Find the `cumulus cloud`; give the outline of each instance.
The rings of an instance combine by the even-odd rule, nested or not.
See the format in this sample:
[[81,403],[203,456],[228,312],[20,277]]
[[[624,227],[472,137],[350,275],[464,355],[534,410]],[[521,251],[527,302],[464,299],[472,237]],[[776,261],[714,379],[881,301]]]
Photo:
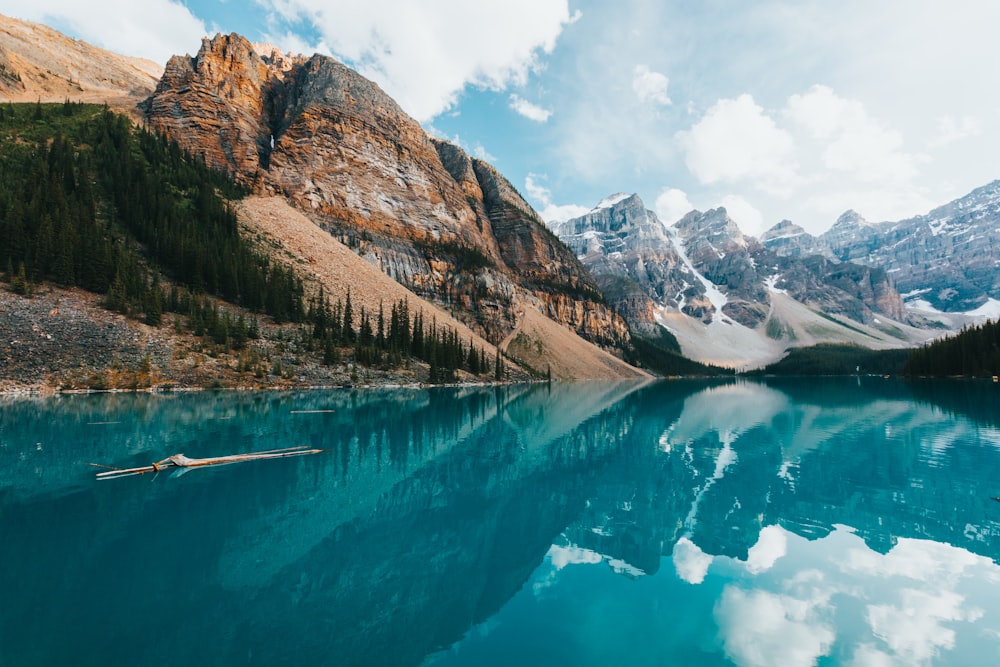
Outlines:
[[867,618],[874,635],[884,641],[902,664],[913,665],[931,664],[941,651],[954,649],[956,636],[955,630],[943,624],[947,622],[974,622],[983,616],[983,609],[968,606],[966,599],[953,591],[928,591],[912,589],[901,590],[899,605],[885,604],[870,605],[867,610]]
[[163,65],[173,55],[196,51],[200,46],[200,40],[209,32],[204,23],[194,16],[183,3],[176,0],[149,0],[139,3],[129,0],[104,0],[99,7],[77,0],[33,0],[29,2],[15,2],[11,0],[0,0],[0,13],[30,21],[53,25],[97,46],[125,55],[146,58]]
[[687,195],[684,191],[674,188],[667,188],[660,193],[655,202],[654,207],[657,215],[662,222],[667,225],[672,224],[691,211],[695,208],[689,200]]
[[633,90],[641,102],[646,103],[652,102],[658,105],[667,106],[673,104],[667,93],[669,79],[664,74],[652,70],[646,65],[639,64],[634,69],[632,83]]
[[551,191],[541,183],[546,176],[535,174],[529,174],[525,180],[525,190],[529,198],[536,202],[536,208],[540,206],[539,213],[545,223],[562,222],[583,215],[590,211],[589,207],[573,204],[557,205],[553,203]]
[[497,90],[524,83],[529,72],[538,66],[540,54],[551,53],[564,27],[579,18],[579,12],[571,15],[567,0],[511,0],[503,4],[445,0],[417,3],[400,0],[372,0],[362,3],[339,0],[259,0],[271,12],[274,32],[284,32],[288,26],[308,25],[332,52],[381,85],[407,112],[424,122],[452,107],[467,84]]
[[740,666],[765,667],[780,665],[788,667],[815,665],[818,659],[829,652],[836,635],[831,627],[823,622],[819,613],[825,601],[821,599],[804,600],[788,595],[781,595],[761,590],[746,591],[731,585],[725,588],[715,611],[720,624],[725,652]]
[[826,144],[822,154],[823,164],[829,169],[851,174],[864,181],[891,182],[907,182],[917,175],[919,166],[927,157],[902,151],[903,139],[899,132],[871,117],[861,102],[840,97],[830,87],[815,85],[804,95],[794,95],[789,98],[787,110],[788,117]]
[[712,106],[701,119],[688,130],[676,133],[675,138],[684,153],[687,167],[702,184],[748,182],[771,194],[785,195],[797,180],[794,158],[794,141],[791,134],[777,126],[749,94],[744,94],[735,99],[721,99]]
[[530,102],[522,98],[516,94],[511,94],[509,106],[518,114],[538,123],[546,123],[551,116],[553,112]]
[[724,197],[721,203],[729,215],[737,224],[744,233],[753,236],[759,236],[764,230],[764,222],[762,213],[743,197],[731,194]]

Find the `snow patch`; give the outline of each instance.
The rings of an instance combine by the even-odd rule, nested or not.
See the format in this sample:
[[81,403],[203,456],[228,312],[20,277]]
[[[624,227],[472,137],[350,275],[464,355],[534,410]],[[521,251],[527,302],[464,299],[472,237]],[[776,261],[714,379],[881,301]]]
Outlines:
[[1000,315],[1000,301],[990,297],[985,304],[974,310],[967,313],[968,315],[976,318],[997,319]]
[[766,288],[770,293],[781,294],[787,294],[787,290],[777,288],[776,285],[777,281],[780,280],[781,276],[780,274],[775,274],[765,279],[764,284]]
[[631,195],[624,193],[616,193],[601,200],[591,211],[592,214],[603,209],[609,208],[629,198]]
[[727,303],[728,299],[724,293],[713,283],[696,270],[693,264],[687,255],[679,236],[675,233],[670,233],[670,239],[674,248],[682,262],[695,277],[704,287],[706,291],[706,295],[714,308],[713,319],[713,323],[721,321],[722,317],[722,308]]

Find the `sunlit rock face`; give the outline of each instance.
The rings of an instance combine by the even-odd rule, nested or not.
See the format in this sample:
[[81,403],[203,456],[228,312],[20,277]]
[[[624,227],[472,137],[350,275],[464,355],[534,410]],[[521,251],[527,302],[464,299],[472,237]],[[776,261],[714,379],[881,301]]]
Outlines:
[[420,294],[455,306],[458,316],[498,341],[513,330],[524,307],[536,308],[590,340],[618,348],[628,343],[627,323],[603,303],[597,285],[577,258],[543,226],[536,213],[499,172],[455,146],[432,138],[375,84],[327,56],[287,56],[233,34],[204,40],[197,56],[174,56],[145,108],[149,125],[178,141],[184,148],[259,192],[280,194],[396,280]]

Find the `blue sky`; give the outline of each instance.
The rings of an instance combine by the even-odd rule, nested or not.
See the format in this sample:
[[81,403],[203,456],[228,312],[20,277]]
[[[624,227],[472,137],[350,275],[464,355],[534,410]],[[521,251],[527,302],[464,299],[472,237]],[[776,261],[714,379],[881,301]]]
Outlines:
[[377,82],[432,134],[450,139],[497,166],[548,220],[582,212],[613,191],[636,192],[669,223],[687,211],[724,205],[746,232],[757,234],[786,217],[818,234],[850,207],[874,222],[919,214],[1000,177],[1000,92],[995,71],[1000,61],[1000,3],[977,0],[838,0],[679,1],[659,0],[510,0],[488,3],[465,0],[250,0],[110,0],[82,3],[77,0],[0,1],[0,13],[41,22],[111,50],[165,62],[171,53],[196,53],[202,35],[234,31],[292,52],[332,54]]

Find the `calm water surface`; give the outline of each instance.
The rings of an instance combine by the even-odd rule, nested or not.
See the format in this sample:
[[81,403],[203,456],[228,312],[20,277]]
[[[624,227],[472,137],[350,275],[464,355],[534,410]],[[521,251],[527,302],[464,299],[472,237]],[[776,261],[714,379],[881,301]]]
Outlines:
[[[474,389],[63,397],[0,400],[0,665],[595,665],[1000,665],[1000,566],[1000,490],[1000,388],[990,383],[907,384],[879,379],[732,383],[663,382],[644,386],[592,384]],[[142,465],[178,452],[197,458],[298,445],[324,448],[324,454],[98,482],[88,461],[123,467]]]

